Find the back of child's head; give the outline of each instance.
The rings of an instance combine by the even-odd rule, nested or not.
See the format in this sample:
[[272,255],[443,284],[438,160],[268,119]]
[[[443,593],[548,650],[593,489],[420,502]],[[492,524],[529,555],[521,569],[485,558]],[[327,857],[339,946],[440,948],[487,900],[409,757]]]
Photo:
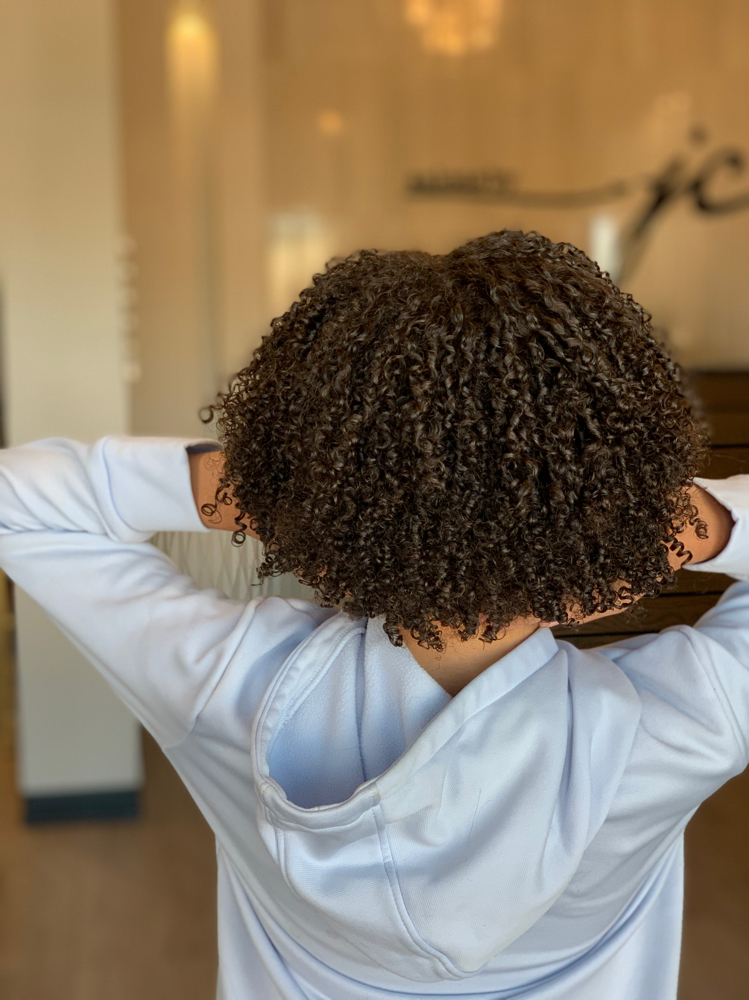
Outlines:
[[649,315],[578,249],[531,233],[501,231],[473,240],[448,254],[363,251],[328,267],[280,318],[214,410],[227,457],[225,482],[267,548],[260,577],[289,571],[314,588],[322,605],[340,605],[355,618],[385,615],[385,630],[394,644],[402,644],[401,625],[424,644],[441,649],[439,622],[466,637],[477,633],[481,611],[490,623],[481,634],[489,642],[518,615],[571,623],[566,611],[576,602],[584,615],[622,606],[614,582],[626,580],[632,593],[655,597],[672,577],[666,545],[696,512],[683,491],[707,456],[707,434],[687,392],[684,373],[652,334]]

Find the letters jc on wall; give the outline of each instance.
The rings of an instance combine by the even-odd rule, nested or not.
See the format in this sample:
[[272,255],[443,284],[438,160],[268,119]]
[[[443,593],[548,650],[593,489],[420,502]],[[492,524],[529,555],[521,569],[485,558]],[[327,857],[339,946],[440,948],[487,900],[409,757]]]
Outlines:
[[194,433],[197,409],[249,356],[272,316],[281,313],[326,259],[363,247],[446,250],[467,238],[502,227],[533,229],[583,247],[650,309],[679,360],[689,366],[710,369],[749,368],[749,17],[749,5],[732,0],[404,0],[208,0],[174,6],[164,0],[118,0],[118,45],[131,309],[129,339],[135,432]]

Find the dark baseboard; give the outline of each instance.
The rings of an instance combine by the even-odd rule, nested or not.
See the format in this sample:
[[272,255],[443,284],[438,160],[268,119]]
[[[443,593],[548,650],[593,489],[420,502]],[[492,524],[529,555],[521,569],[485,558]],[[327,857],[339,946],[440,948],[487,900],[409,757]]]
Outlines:
[[54,822],[137,818],[139,811],[139,793],[135,791],[124,791],[63,795],[31,796],[26,798],[26,823],[31,824]]

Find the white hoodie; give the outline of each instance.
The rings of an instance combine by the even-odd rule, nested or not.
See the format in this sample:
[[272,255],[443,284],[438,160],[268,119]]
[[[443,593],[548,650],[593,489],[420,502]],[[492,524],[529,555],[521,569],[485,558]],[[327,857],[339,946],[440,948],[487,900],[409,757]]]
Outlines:
[[[593,650],[579,650],[541,628],[451,698],[405,649],[391,646],[378,619],[356,621],[303,600],[268,597],[243,603],[197,586],[146,540],[158,530],[203,531],[190,489],[187,440],[109,437],[90,445],[55,438],[0,452],[0,566],[48,612],[104,676],[164,749],[216,834],[218,866],[219,997],[223,1000],[361,1000],[445,997],[550,1000],[672,1000],[676,995],[682,916],[684,827],[700,803],[747,764],[749,723],[749,582],[734,583],[695,627],[679,626]],[[733,512],[731,541],[719,557],[695,567],[749,580],[749,474],[720,481],[696,479]]]

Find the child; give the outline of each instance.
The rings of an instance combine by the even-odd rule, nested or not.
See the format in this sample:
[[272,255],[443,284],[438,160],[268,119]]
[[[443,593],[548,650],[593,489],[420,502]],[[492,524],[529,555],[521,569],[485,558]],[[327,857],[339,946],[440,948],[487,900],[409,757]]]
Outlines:
[[[665,1000],[676,996],[682,909],[684,828],[700,803],[747,764],[749,725],[749,475],[718,481],[693,478],[706,456],[707,437],[690,404],[681,371],[652,336],[647,314],[578,250],[534,235],[505,231],[477,239],[446,255],[362,252],[329,268],[272,327],[251,362],[213,408],[224,450],[212,441],[109,437],[90,445],[55,438],[0,452],[0,563],[100,670],[163,748],[216,833],[218,868],[219,997],[225,1000],[360,1000],[437,997],[567,1000]],[[261,575],[290,571],[317,590],[319,604],[270,596],[244,603],[198,588],[146,540],[157,530],[207,531],[213,527],[254,534],[266,544]],[[656,596],[683,563],[740,578],[699,622],[585,651],[555,638],[548,628],[616,613],[642,596]]]

